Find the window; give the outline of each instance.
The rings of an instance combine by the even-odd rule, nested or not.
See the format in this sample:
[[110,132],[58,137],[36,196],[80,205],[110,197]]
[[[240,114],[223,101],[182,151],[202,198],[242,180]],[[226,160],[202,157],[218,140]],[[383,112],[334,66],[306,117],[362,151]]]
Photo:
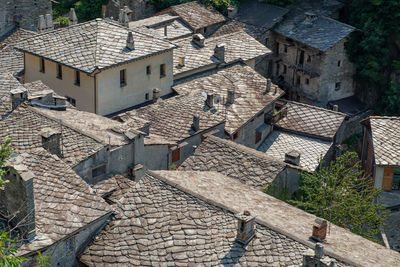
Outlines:
[[337,64],[338,67],[342,66],[341,65],[341,61],[339,60]]
[[256,144],[261,140],[262,134],[262,133],[256,130],[255,133],[255,144]]
[[71,105],[76,106],[76,100],[70,97],[66,96],[67,100]]
[[304,63],[304,54],[305,52],[301,50],[300,55],[299,61],[299,65],[303,65]]
[[176,162],[180,160],[180,148],[175,149],[177,150],[172,151],[172,162]]
[[45,73],[45,62],[43,58],[40,58],[40,63],[39,61],[40,65],[40,72]]
[[79,71],[75,71],[75,85],[80,86],[80,72]]
[[92,169],[92,178],[98,177],[104,175],[106,172],[106,165],[104,164],[101,165]]
[[284,45],[284,52],[287,53],[288,49],[288,45]]
[[340,90],[341,86],[341,82],[337,82],[336,84],[335,82],[335,89],[336,91]]
[[149,66],[146,66],[146,74],[149,75],[151,74],[151,65],[147,65]]
[[279,42],[276,42],[276,54],[279,55]]
[[58,79],[62,79],[62,65],[61,64],[57,64],[57,77]]
[[283,74],[286,74],[287,72],[287,66],[285,65],[283,65]]
[[121,87],[126,86],[126,69],[122,69],[124,70],[120,70],[120,85]]
[[239,131],[237,132],[232,136],[232,140],[235,140],[239,137],[240,133]]
[[145,96],[145,100],[149,100],[149,93],[146,93]]
[[306,78],[305,82],[308,86],[309,84],[309,80],[310,79]]
[[161,64],[160,67],[160,78],[167,76],[166,75],[165,68],[165,64]]
[[391,189],[394,190],[400,190],[400,168],[394,168],[394,172],[393,176],[392,185]]
[[308,55],[307,62],[311,62],[311,57],[312,56]]

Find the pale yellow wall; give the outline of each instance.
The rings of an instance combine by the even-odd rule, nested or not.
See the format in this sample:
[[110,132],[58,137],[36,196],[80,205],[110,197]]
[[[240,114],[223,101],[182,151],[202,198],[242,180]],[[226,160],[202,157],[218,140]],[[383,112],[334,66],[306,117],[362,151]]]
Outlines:
[[45,60],[45,73],[40,73],[39,57],[25,53],[25,82],[31,82],[40,80],[52,89],[59,95],[73,97],[76,101],[76,105],[78,109],[91,112],[94,112],[94,78],[80,71],[80,86],[75,85],[75,71],[72,69],[62,65],[62,80],[57,78],[57,64],[51,61]]
[[[152,100],[152,89],[157,88],[161,89],[159,96],[165,95],[171,92],[171,87],[173,83],[173,52],[171,50],[167,52],[122,65],[100,72],[97,76],[98,108],[97,113],[101,115],[105,115],[146,102],[144,94],[149,93],[149,99]],[[127,86],[120,87],[120,70],[126,69]],[[160,64],[166,64],[166,76],[160,79]],[[146,66],[151,64],[151,75],[146,75]]]

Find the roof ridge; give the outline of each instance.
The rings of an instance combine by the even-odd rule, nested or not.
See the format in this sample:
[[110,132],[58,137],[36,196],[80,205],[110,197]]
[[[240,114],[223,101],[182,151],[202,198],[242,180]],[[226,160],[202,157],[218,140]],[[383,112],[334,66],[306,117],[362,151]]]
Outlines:
[[396,116],[370,116],[369,119],[381,119],[396,120],[400,120],[400,117]]

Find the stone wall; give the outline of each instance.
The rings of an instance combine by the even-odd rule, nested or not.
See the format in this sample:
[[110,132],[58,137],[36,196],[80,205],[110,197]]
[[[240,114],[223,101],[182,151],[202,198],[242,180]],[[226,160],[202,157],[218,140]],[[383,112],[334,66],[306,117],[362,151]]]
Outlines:
[[124,7],[124,6],[128,6],[133,12],[127,17],[132,21],[143,19],[152,16],[156,11],[155,6],[151,4],[151,0],[110,0],[108,5],[106,7],[105,17],[112,17],[116,20],[118,20],[119,16],[120,9]]

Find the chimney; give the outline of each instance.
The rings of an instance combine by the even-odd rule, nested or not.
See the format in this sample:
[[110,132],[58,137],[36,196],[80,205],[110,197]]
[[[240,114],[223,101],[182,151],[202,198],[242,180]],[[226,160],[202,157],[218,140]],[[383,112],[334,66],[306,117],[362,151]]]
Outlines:
[[305,19],[304,24],[306,24],[310,25],[317,19],[317,15],[315,13],[311,12],[307,12],[303,13],[305,14]]
[[268,93],[272,90],[271,89],[272,82],[270,78],[268,78],[267,81],[266,91],[264,92]]
[[207,94],[206,104],[210,107],[208,108],[213,108],[214,106],[214,95],[212,94]]
[[181,67],[185,66],[185,57],[183,56],[181,57],[179,57],[178,60],[178,66]]
[[199,131],[200,127],[200,116],[196,114],[197,115],[193,115],[193,122],[191,128],[192,126],[192,128],[195,132]]
[[47,128],[43,128],[39,133],[41,135],[42,143],[42,147],[52,154],[53,154],[57,155],[60,159],[62,157],[61,150],[61,131],[48,127]]
[[134,50],[134,40],[132,31],[129,31],[128,34],[126,42],[126,48],[130,50]]
[[302,267],[313,267],[317,266],[322,267],[334,267],[335,263],[332,259],[328,257],[324,257],[324,246],[321,246],[323,245],[317,243],[315,246],[314,250],[310,249],[307,250],[303,256],[303,262]]
[[198,33],[194,35],[193,34],[192,42],[196,44],[196,45],[200,47],[204,47],[204,44],[205,40],[204,36]]
[[225,61],[225,44],[223,43],[221,44],[217,44],[215,48],[214,49],[214,56],[222,63],[226,62]]
[[27,91],[24,87],[20,86],[16,88],[11,90],[10,92],[11,96],[11,100],[12,110],[14,110],[22,103],[26,100],[27,100],[28,96]]
[[235,91],[233,90],[228,90],[227,95],[227,104],[233,104],[234,102],[235,95]]
[[301,153],[295,150],[288,151],[290,152],[285,153],[285,158],[284,162],[298,166],[299,166],[300,162],[300,159]]
[[237,15],[238,9],[236,6],[231,6],[227,8],[228,12],[228,18],[231,18],[232,19]]
[[38,32],[40,33],[45,31],[46,29],[46,21],[44,15],[40,15],[39,17],[38,26]]
[[127,27],[129,26],[129,20],[127,12],[125,9],[120,9],[119,19],[119,23],[124,26]]
[[333,107],[333,111],[334,111],[338,112],[339,108],[338,105],[334,105]]
[[69,14],[69,26],[71,25],[75,25],[79,22],[78,21],[74,8],[71,8]]
[[320,218],[316,218],[312,230],[312,239],[322,242],[326,239],[327,229],[327,221],[323,219]]
[[7,212],[14,215],[11,223],[17,224],[20,223],[19,228],[27,238],[29,240],[33,240],[35,233],[35,216],[34,193],[33,183],[34,175],[24,164],[27,154],[21,154],[7,161],[7,171],[5,179],[9,182],[5,185],[5,189],[0,196],[0,200],[4,205]]
[[108,5],[102,5],[102,17],[103,19],[106,18],[107,6]]
[[167,32],[168,34],[167,29],[167,25],[165,25],[164,28],[164,36],[167,36]]
[[239,213],[235,215],[235,216],[237,220],[237,235],[236,240],[242,244],[246,244],[254,237],[255,233],[255,217],[251,215],[249,211],[244,211],[243,213]]
[[153,91],[153,101],[154,103],[157,102],[157,101],[159,97],[160,89],[156,88],[153,88],[152,93]]

